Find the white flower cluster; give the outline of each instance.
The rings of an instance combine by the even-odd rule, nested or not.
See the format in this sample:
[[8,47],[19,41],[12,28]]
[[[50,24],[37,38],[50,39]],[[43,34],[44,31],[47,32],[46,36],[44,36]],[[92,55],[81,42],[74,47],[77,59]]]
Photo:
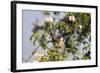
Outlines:
[[39,62],[43,56],[46,56],[44,54],[40,52],[37,52],[34,54],[35,60],[33,61],[38,62]]
[[39,52],[37,52],[33,55],[36,57],[40,57],[44,56],[44,54]]

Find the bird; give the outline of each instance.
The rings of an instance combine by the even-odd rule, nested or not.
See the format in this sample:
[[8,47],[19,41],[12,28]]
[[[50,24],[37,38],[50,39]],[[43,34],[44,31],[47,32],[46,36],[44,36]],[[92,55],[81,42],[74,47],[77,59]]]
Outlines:
[[55,40],[53,37],[52,41],[53,39],[53,44],[56,48],[60,48],[64,47],[64,37],[62,36],[58,36]]

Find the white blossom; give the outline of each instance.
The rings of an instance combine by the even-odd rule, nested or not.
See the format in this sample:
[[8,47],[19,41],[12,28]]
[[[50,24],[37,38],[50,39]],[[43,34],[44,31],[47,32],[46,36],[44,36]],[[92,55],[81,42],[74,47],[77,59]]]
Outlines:
[[48,22],[52,22],[51,23],[53,22],[53,18],[50,16],[46,16],[45,20]]
[[71,15],[73,16],[69,16],[69,21],[73,21],[74,23],[75,19],[75,16]]

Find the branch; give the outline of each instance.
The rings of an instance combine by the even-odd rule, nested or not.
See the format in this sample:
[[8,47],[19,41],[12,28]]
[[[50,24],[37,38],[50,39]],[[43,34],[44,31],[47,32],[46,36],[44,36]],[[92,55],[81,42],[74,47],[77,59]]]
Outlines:
[[32,53],[29,57],[30,58],[26,58],[28,59],[24,61],[27,62],[28,62],[32,56]]
[[[26,60],[23,58],[22,59],[26,62],[28,62],[31,58],[33,55],[32,53]],[[40,46],[40,45],[33,50],[36,51]]]

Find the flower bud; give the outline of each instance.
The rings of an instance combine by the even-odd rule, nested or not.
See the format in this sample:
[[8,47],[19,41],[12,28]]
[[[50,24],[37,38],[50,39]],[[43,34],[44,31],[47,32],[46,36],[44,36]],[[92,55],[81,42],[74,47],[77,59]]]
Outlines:
[[79,28],[82,29],[82,25],[79,25]]

